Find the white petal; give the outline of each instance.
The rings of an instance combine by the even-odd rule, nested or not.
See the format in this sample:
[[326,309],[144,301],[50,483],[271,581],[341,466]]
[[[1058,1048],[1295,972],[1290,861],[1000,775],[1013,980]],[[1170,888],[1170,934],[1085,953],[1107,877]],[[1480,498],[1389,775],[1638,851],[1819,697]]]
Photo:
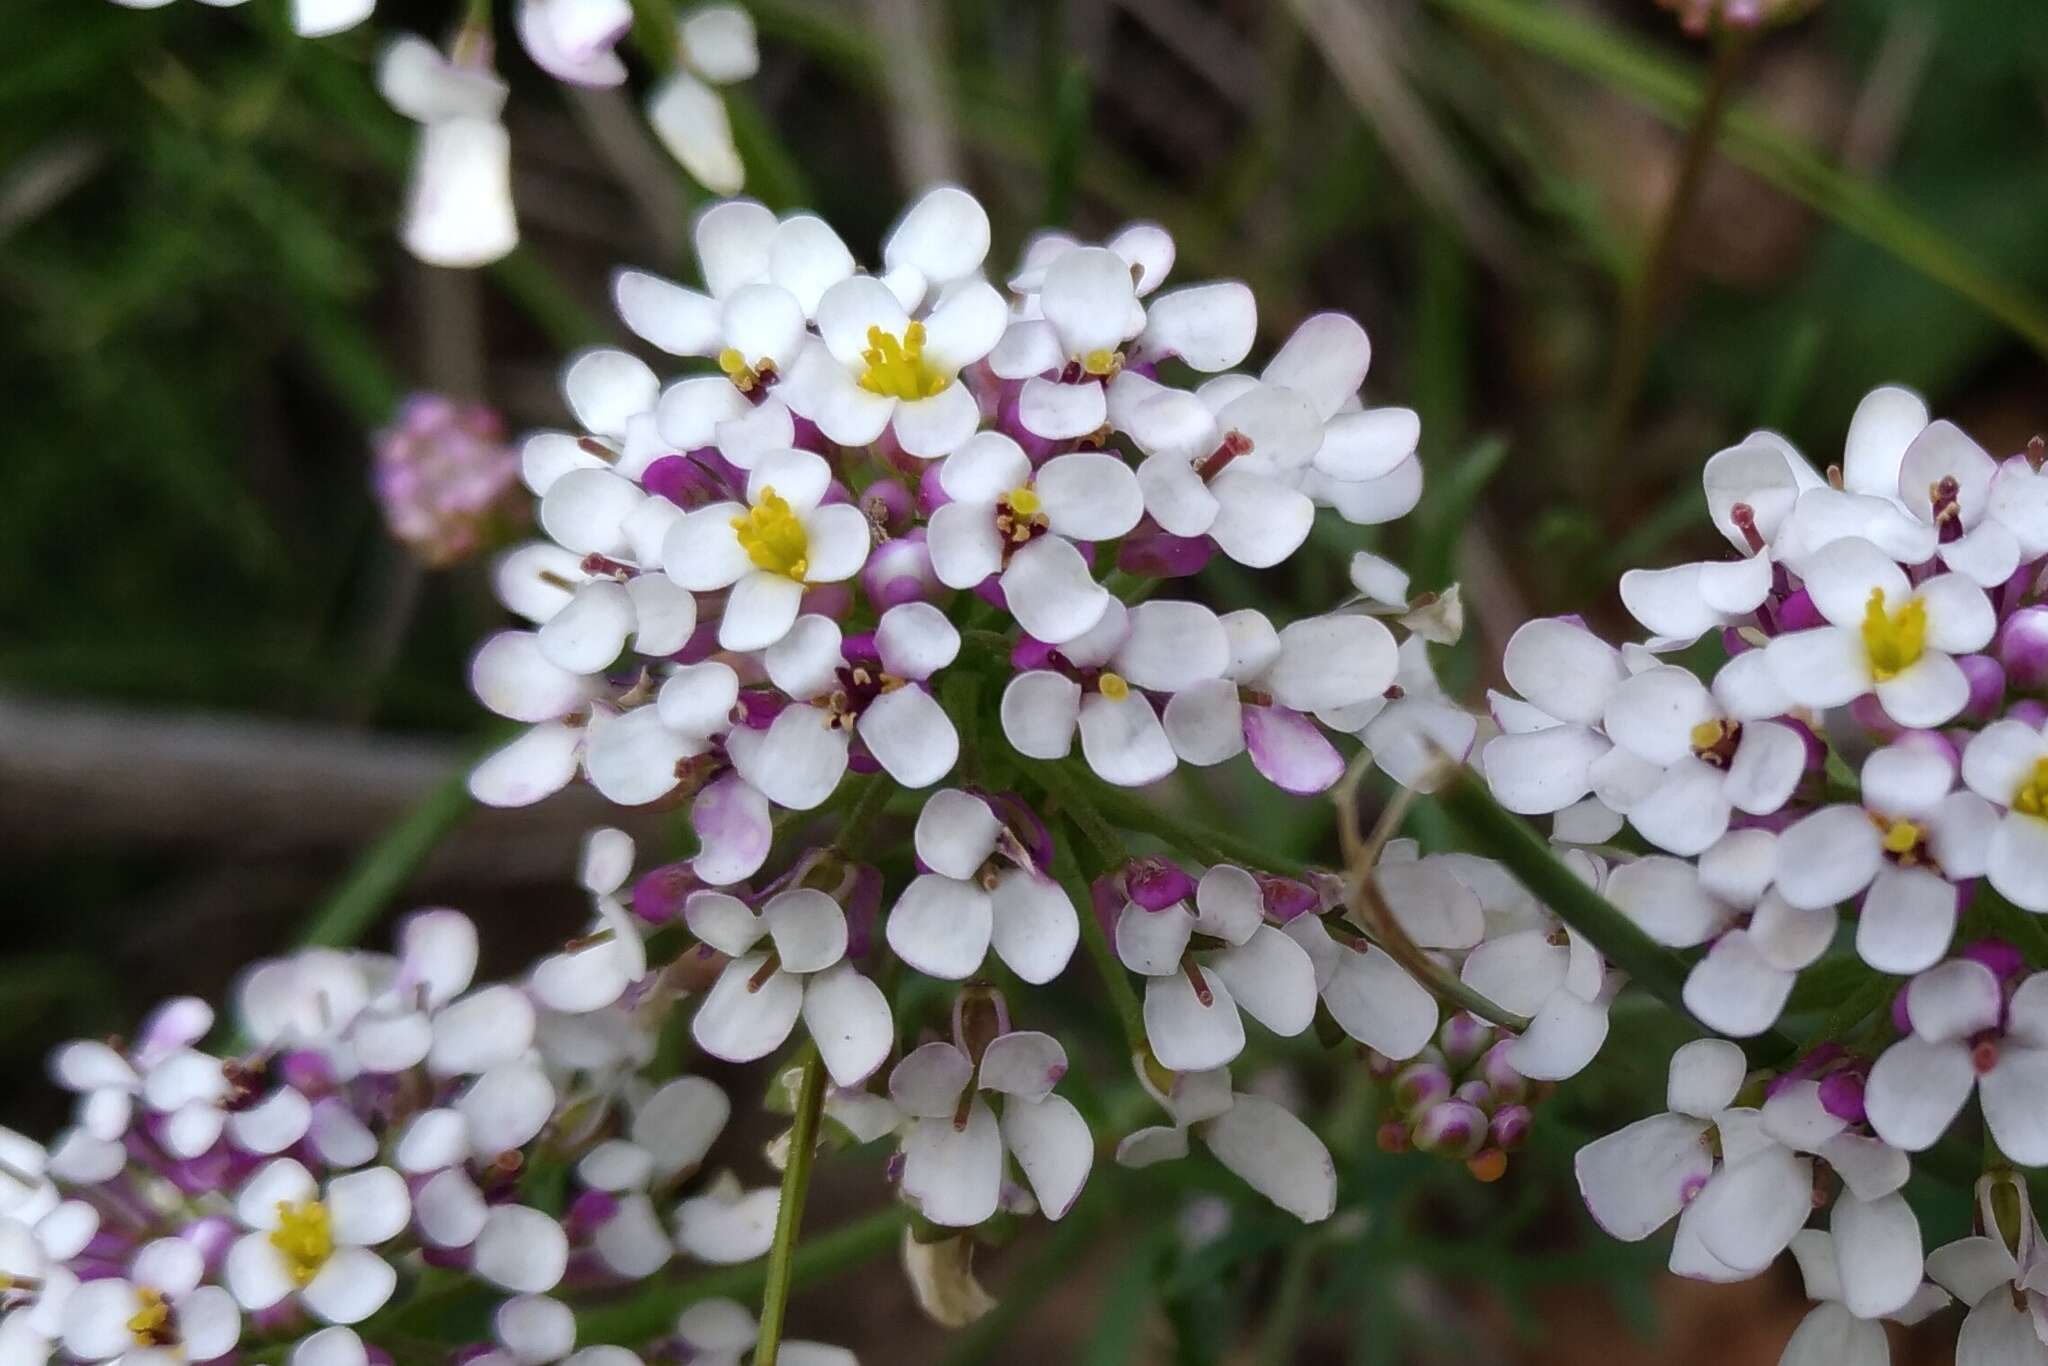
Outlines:
[[1250,288],[1239,282],[1225,281],[1176,289],[1155,297],[1146,308],[1146,325],[1138,343],[1149,354],[1173,354],[1195,369],[1209,374],[1235,367],[1248,353],[1256,331],[1256,303]]
[[1093,433],[1103,425],[1106,417],[1106,403],[1102,386],[1095,380],[1069,384],[1034,375],[1025,381],[1018,403],[1018,420],[1025,429],[1037,436],[1054,441],[1074,439]]
[[879,988],[849,965],[842,963],[807,980],[802,1007],[804,1021],[835,1084],[844,1087],[856,1087],[885,1061],[894,1039],[894,1026],[887,1001]]
[[1117,701],[1099,692],[1086,695],[1080,702],[1079,727],[1083,752],[1092,771],[1103,780],[1117,786],[1138,787],[1163,779],[1178,762],[1152,703],[1136,691]]
[[1280,1208],[1306,1222],[1320,1222],[1334,1210],[1336,1191],[1334,1164],[1322,1142],[1293,1114],[1271,1101],[1255,1095],[1237,1095],[1230,1109],[1200,1126],[1201,1137],[1219,1161]]
[[665,147],[699,183],[716,194],[731,195],[744,185],[744,169],[734,143],[730,123],[722,98],[713,89],[686,72],[677,71],[658,83],[647,104],[647,118]]
[[993,923],[990,896],[974,884],[938,874],[924,874],[912,880],[895,903],[885,924],[889,946],[905,963],[926,975],[948,980],[964,980],[980,968],[989,946]]
[[1942,1136],[1977,1082],[1966,1046],[1934,1043],[1911,1035],[1888,1048],[1872,1068],[1866,1087],[1865,1102],[1871,1125],[1886,1142],[1910,1152],[1924,1151]]
[[1012,1098],[1005,1106],[1000,1125],[1003,1143],[1016,1160],[1047,1219],[1059,1220],[1072,1206],[1086,1180],[1094,1154],[1094,1140],[1086,1122],[1072,1104],[1057,1095],[1038,1099]]
[[387,1303],[396,1285],[396,1273],[386,1261],[366,1249],[341,1246],[328,1258],[311,1282],[299,1292],[308,1311],[325,1323],[346,1325],[361,1322]]
[[560,1223],[543,1212],[516,1204],[493,1207],[474,1246],[474,1270],[478,1276],[500,1287],[521,1294],[543,1294],[559,1283],[566,1267],[568,1243]]
[[1082,701],[1081,685],[1061,674],[1048,671],[1028,671],[1017,675],[1006,687],[999,708],[1004,733],[1010,744],[1028,759],[1056,760],[1065,757],[1070,751]]
[[965,1128],[957,1128],[950,1119],[926,1119],[917,1122],[904,1137],[902,1189],[928,1220],[944,1226],[973,1226],[993,1215],[1001,1192],[1003,1147],[996,1117],[984,1102],[977,1099],[971,1104]]
[[1175,973],[1148,980],[1143,1011],[1148,1040],[1160,1065],[1174,1072],[1200,1072],[1227,1065],[1244,1049],[1245,1035],[1235,1002],[1220,977],[1206,968],[1196,967],[1211,1001],[1205,1005],[1197,995],[1186,973]]
[[406,248],[417,258],[432,265],[454,268],[478,267],[502,258],[518,244],[519,236],[510,184],[510,139],[505,127],[494,118],[458,117],[430,123],[422,130],[408,194],[402,236]]
[[1922,1239],[1916,1218],[1902,1196],[1893,1194],[1868,1203],[1847,1192],[1837,1198],[1831,1220],[1846,1309],[1860,1318],[1875,1319],[1902,1309],[1919,1288],[1923,1279]]

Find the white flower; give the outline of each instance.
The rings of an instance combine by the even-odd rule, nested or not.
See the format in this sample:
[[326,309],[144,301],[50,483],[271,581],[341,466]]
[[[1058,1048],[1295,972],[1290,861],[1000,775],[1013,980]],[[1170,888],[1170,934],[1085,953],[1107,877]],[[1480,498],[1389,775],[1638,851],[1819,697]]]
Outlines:
[[[359,24],[373,13],[376,0],[292,0],[293,29],[302,37],[322,37],[342,32]],[[169,4],[172,0],[112,0],[117,4],[133,9],[154,9]],[[215,7],[237,7],[247,0],[202,0]]]
[[[1288,934],[1267,923],[1263,891],[1252,874],[1227,864],[1208,868],[1197,885],[1194,909],[1179,901],[1156,913],[1128,900],[1116,923],[1115,946],[1124,966],[1147,977],[1143,1011],[1148,1041],[1160,1065],[1176,1072],[1203,1072],[1222,1067],[1238,1056],[1246,1044],[1240,1009],[1283,1038],[1301,1033],[1312,1020],[1317,998],[1315,966],[1307,951]],[[1220,947],[1195,950],[1192,939],[1198,933]]]
[[534,969],[531,986],[535,998],[548,1009],[566,1013],[585,1013],[608,1007],[647,973],[646,950],[636,921],[617,897],[631,873],[635,852],[633,840],[622,831],[606,828],[593,831],[586,837],[579,878],[592,897],[596,913],[592,931],[570,948],[542,959]]
[[866,517],[851,503],[824,503],[833,476],[829,464],[813,453],[790,450],[766,456],[748,473],[747,503],[719,502],[688,512],[668,532],[662,548],[662,563],[671,579],[694,592],[729,589],[719,630],[720,645],[729,650],[759,650],[779,642],[794,623],[807,585],[842,582],[858,572],[870,548],[870,531]]
[[1086,1123],[1070,1103],[1050,1090],[1067,1068],[1066,1052],[1053,1037],[1033,1031],[1005,1031],[988,1043],[978,1063],[956,1043],[936,1040],[913,1051],[896,1064],[889,1079],[890,1096],[910,1121],[902,1140],[904,1194],[935,1224],[963,1227],[979,1224],[996,1213],[1002,1191],[1006,1155],[1015,1160],[1047,1218],[1060,1220],[1076,1200],[1092,1165],[1093,1141]]
[[1952,656],[1977,650],[1989,643],[1996,628],[1996,616],[1982,589],[1958,573],[1939,574],[1914,586],[1899,565],[1874,545],[1858,537],[1844,537],[1818,550],[1801,566],[1804,585],[1827,626],[1780,635],[1765,648],[1766,659],[1781,690],[1798,704],[1819,708],[1838,707],[1874,691],[1887,714],[1901,726],[1921,728],[1942,725],[1961,711],[1969,696],[1969,681]]
[[385,48],[378,67],[378,87],[392,107],[424,127],[413,167],[402,236],[409,251],[430,264],[451,267],[477,267],[506,256],[518,243],[518,231],[511,192],[509,137],[500,119],[509,88],[488,66],[487,43],[471,45],[471,55],[450,59],[421,37],[402,35]]
[[[675,1335],[685,1346],[692,1366],[738,1366],[750,1359],[760,1328],[752,1313],[736,1301],[728,1299],[710,1299],[697,1302],[684,1309],[676,1320]],[[779,1346],[779,1360],[786,1366],[857,1366],[857,1357],[846,1349],[805,1340],[785,1340]]]
[[597,87],[617,86],[625,81],[626,68],[613,49],[630,30],[633,18],[629,0],[520,0],[515,23],[521,43],[534,63],[555,78],[572,84]]
[[1172,1076],[1164,1092],[1141,1060],[1137,1072],[1146,1090],[1168,1111],[1172,1124],[1133,1131],[1120,1142],[1115,1155],[1119,1165],[1136,1169],[1187,1155],[1189,1133],[1201,1139],[1220,1163],[1281,1209],[1308,1223],[1321,1222],[1335,1210],[1336,1170],[1326,1146],[1296,1115],[1266,1097],[1233,1091],[1228,1071],[1185,1072]]
[[992,431],[975,434],[948,456],[940,470],[939,483],[949,501],[932,513],[928,537],[934,573],[948,587],[970,589],[997,574],[1009,611],[1032,637],[1050,644],[1065,644],[1097,626],[1111,597],[1093,578],[1087,563],[1071,542],[1114,539],[1135,527],[1144,509],[1134,474],[1113,454],[1080,452],[1057,456],[1036,470],[1014,440]]
[[1503,671],[1508,682],[1526,702],[1490,694],[1502,734],[1489,741],[1481,751],[1481,763],[1495,798],[1508,809],[1521,814],[1547,814],[1572,806],[1597,788],[1614,747],[1600,728],[1608,704],[1630,672],[1621,654],[1575,621],[1553,618],[1530,621],[1515,631],[1503,654]]
[[334,1177],[323,1192],[303,1164],[285,1157],[262,1167],[236,1196],[236,1215],[248,1232],[231,1246],[224,1266],[227,1286],[244,1309],[262,1312],[294,1295],[316,1317],[331,1324],[353,1324],[367,1318],[386,1303],[397,1283],[394,1269],[371,1248],[404,1232],[412,1207],[404,1178],[389,1167],[375,1167]]
[[1078,917],[1066,894],[1038,862],[1023,836],[1009,828],[990,803],[971,793],[945,788],[928,798],[916,823],[914,841],[918,858],[927,869],[903,889],[886,920],[889,947],[908,965],[933,977],[962,981],[979,971],[990,948],[1024,981],[1036,985],[1051,981],[1065,968],[1079,939]]
[[618,1209],[598,1227],[593,1244],[607,1266],[618,1275],[636,1280],[651,1274],[668,1261],[675,1247],[650,1199],[651,1188],[668,1185],[697,1168],[726,1123],[731,1103],[717,1086],[700,1078],[687,1076],[672,1079],[634,1106],[626,1137],[605,1140],[585,1154],[577,1166],[578,1177],[590,1188],[614,1194]]
[[797,810],[814,809],[835,791],[848,765],[850,741],[857,735],[878,764],[902,786],[919,789],[943,778],[959,756],[959,738],[951,720],[927,688],[928,680],[958,656],[960,635],[942,611],[926,603],[912,601],[884,612],[873,635],[874,656],[848,662],[839,625],[824,616],[806,615],[762,656],[771,681],[796,700],[779,712],[764,731],[736,727],[727,738],[727,749],[740,775],[778,805]]
[[1944,956],[1954,935],[1960,903],[1956,881],[1984,874],[1999,817],[1983,796],[1953,789],[1958,771],[1952,749],[1943,740],[1912,734],[1871,754],[1861,769],[1861,806],[1837,805],[1814,811],[1786,829],[1779,840],[1775,885],[1788,902],[1803,909],[1828,909],[1866,890],[1855,936],[1859,954],[1873,967],[1888,973],[1910,974],[1932,966]]
[[708,5],[682,14],[677,21],[676,69],[656,84],[648,99],[648,117],[661,141],[692,176],[715,194],[736,194],[744,182],[744,168],[734,144],[726,107],[714,88],[748,79],[759,70],[756,33],[750,15],[738,5]]
[[1794,1237],[1790,1248],[1799,1265],[1807,1295],[1817,1303],[1796,1328],[1780,1358],[1780,1366],[1889,1366],[1889,1347],[1880,1319],[1907,1324],[1917,1323],[1949,1304],[1949,1296],[1938,1286],[1922,1281],[1904,1305],[1873,1313],[1868,1291],[1885,1273],[1871,1264],[1867,1249],[1842,1241],[1841,1237],[1816,1229],[1803,1229]]
[[218,1286],[202,1284],[206,1261],[195,1244],[180,1238],[163,1238],[145,1245],[135,1255],[126,1275],[86,1281],[70,1294],[62,1314],[65,1352],[82,1361],[114,1361],[126,1366],[146,1366],[166,1360],[212,1361],[232,1351],[241,1337],[242,1311],[234,1296]]
[[1603,712],[1602,728],[1614,743],[1651,767],[1620,809],[1639,833],[1659,847],[1683,856],[1698,855],[1726,833],[1734,810],[1762,817],[1784,806],[1806,769],[1807,744],[1792,727],[1759,718],[1779,711],[1777,697],[1752,686],[1760,671],[1753,667],[1727,667],[1717,697],[1682,667],[1660,666],[1633,675],[1616,688]]
[[1884,1140],[1911,1153],[1927,1149],[1940,1138],[1975,1090],[1992,1136],[2009,1159],[2028,1166],[2048,1162],[2048,974],[2037,974],[2022,981],[2007,1000],[1997,975],[1982,962],[1958,957],[1914,976],[1906,988],[1905,1007],[1913,1032],[1886,1049],[1871,1069],[1864,1098],[1871,1125]]
[[471,1359],[486,1366],[545,1366],[558,1361],[578,1366],[639,1366],[639,1356],[617,1346],[596,1346],[574,1352],[576,1325],[573,1311],[563,1303],[543,1294],[522,1294],[500,1302],[492,1317],[492,1334],[497,1347]]
[[60,1046],[50,1057],[52,1079],[78,1096],[76,1119],[79,1127],[96,1138],[109,1141],[121,1138],[131,1125],[135,1100],[143,1094],[145,1076],[159,1064],[197,1044],[212,1029],[213,1010],[199,998],[185,997],[166,1001],[152,1012],[125,1053],[100,1040],[80,1040]]
[[1392,1059],[1405,1060],[1418,1054],[1435,1036],[1439,1018],[1436,1000],[1389,955],[1355,931],[1333,936],[1323,916],[1305,913],[1288,921],[1281,930],[1304,949],[1314,966],[1318,997],[1347,1036]]
[[1962,778],[1972,792],[2006,811],[1998,820],[1984,855],[1984,871],[2000,894],[2030,912],[2048,912],[2048,731],[2011,718],[1997,721],[1971,739],[1962,756]]
[[[894,1028],[887,1001],[879,989],[846,960],[847,925],[844,911],[832,897],[814,888],[796,887],[771,896],[758,916],[739,898],[720,892],[698,892],[688,900],[685,915],[693,935],[732,959],[697,1010],[692,1023],[692,1037],[709,1054],[731,1062],[753,1061],[775,1050],[788,1037],[800,1013],[836,1085],[853,1087],[879,1067],[893,1042]],[[757,949],[764,937],[771,942],[766,952]]]
[[2048,1337],[2040,1326],[2048,1315],[2048,1297],[2038,1288],[2043,1260],[2039,1232],[2025,1184],[2008,1174],[1983,1176],[1978,1185],[1978,1221],[1984,1232],[1937,1248],[1927,1259],[1927,1273],[1970,1309],[1956,1342],[1956,1366],[2012,1366],[2048,1362]]
[[[1608,1008],[1614,989],[1601,956],[1583,937],[1541,907],[1537,919],[1526,927],[1493,932],[1469,951],[1460,969],[1461,980],[1491,1002],[1530,1019],[1529,1027],[1508,1043],[1505,1059],[1517,1073],[1535,1080],[1558,1081],[1575,1075],[1594,1060],[1609,1032]],[[1604,867],[1581,851],[1570,850],[1563,856],[1568,868],[1598,890]],[[1384,866],[1378,872],[1384,876],[1399,870],[1400,865]],[[1389,902],[1398,909],[1402,901],[1392,896]]]
[[734,1265],[764,1256],[772,1245],[779,1207],[779,1188],[771,1187],[745,1190],[731,1172],[721,1172],[694,1196],[679,1203],[674,1220],[677,1247],[695,1260],[715,1265]]
[[1677,1273],[1708,1280],[1739,1280],[1760,1272],[1787,1247],[1812,1210],[1812,1163],[1765,1133],[1758,1110],[1733,1106],[1747,1066],[1739,1048],[1723,1040],[1705,1039],[1683,1045],[1672,1057],[1668,1082],[1668,1112],[1641,1120],[1581,1148],[1574,1160],[1579,1186],[1593,1218],[1609,1235],[1627,1242],[1641,1241],[1677,1217],[1679,1222],[1670,1264]]
[[1838,484],[1802,485],[1790,513],[1779,528],[1771,546],[1777,559],[1803,576],[1810,558],[1840,538],[1865,538],[1897,562],[1922,565],[1936,552],[1937,528],[1910,513],[1900,499],[1900,475],[1906,451],[1928,424],[1926,404],[1915,394],[1899,387],[1880,387],[1866,396],[1853,415],[1846,438]]
[[1660,569],[1631,569],[1622,575],[1618,589],[1625,606],[1653,636],[1648,647],[1655,651],[1684,648],[1709,631],[1744,620],[1762,606],[1772,590],[1776,565],[1770,546],[1803,489],[1825,487],[1823,479],[1789,444],[1772,432],[1756,432],[1737,445],[1716,453],[1705,465],[1702,478],[1712,520],[1742,558],[1689,563]]

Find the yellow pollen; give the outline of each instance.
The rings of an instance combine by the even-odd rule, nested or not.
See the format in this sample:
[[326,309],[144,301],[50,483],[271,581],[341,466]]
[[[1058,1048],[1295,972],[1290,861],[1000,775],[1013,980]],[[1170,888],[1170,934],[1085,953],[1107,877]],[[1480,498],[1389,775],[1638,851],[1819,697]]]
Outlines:
[[279,1226],[269,1234],[269,1241],[282,1257],[294,1284],[302,1289],[315,1278],[334,1251],[331,1218],[327,1209],[318,1199],[299,1203],[279,1201],[276,1207]]
[[1895,819],[1883,828],[1882,843],[1885,851],[1896,856],[1901,856],[1912,852],[1921,841],[1923,832],[1915,822],[1903,819]]
[[1872,588],[1861,629],[1863,642],[1876,681],[1887,681],[1917,662],[1924,652],[1927,626],[1927,610],[1923,600],[1915,596],[1895,611],[1887,612],[1883,589]]
[[1105,671],[1098,676],[1097,685],[1099,692],[1114,701],[1123,701],[1129,696],[1130,690],[1128,683],[1119,675],[1113,672]]
[[170,1308],[161,1293],[153,1288],[143,1286],[136,1289],[138,1311],[126,1321],[126,1326],[136,1344],[142,1347],[154,1347],[168,1345],[173,1339]]
[[1080,357],[1080,364],[1083,371],[1091,376],[1106,377],[1116,374],[1121,368],[1123,359],[1122,353],[1098,348]]
[[861,387],[875,394],[910,401],[933,397],[945,390],[951,379],[924,358],[925,326],[920,322],[910,322],[901,340],[873,325],[867,331],[868,346],[861,355],[867,366],[859,380]]
[[745,514],[733,518],[731,524],[743,549],[754,566],[800,582],[804,580],[808,567],[808,540],[805,525],[771,486],[764,486],[759,499]]
[[764,359],[757,364],[750,364],[738,349],[729,347],[720,352],[717,359],[721,369],[741,392],[749,393],[775,373],[775,368],[771,361]]
[[1689,735],[1690,743],[1695,750],[1711,750],[1722,741],[1726,733],[1722,722],[1718,720],[1708,720],[1700,723],[1693,727]]
[[1003,495],[1002,500],[1014,515],[1025,518],[1036,516],[1042,509],[1041,499],[1030,486],[1019,486]]
[[2017,791],[2012,803],[2012,809],[2034,817],[2048,819],[2048,758],[2037,759],[2030,774]]

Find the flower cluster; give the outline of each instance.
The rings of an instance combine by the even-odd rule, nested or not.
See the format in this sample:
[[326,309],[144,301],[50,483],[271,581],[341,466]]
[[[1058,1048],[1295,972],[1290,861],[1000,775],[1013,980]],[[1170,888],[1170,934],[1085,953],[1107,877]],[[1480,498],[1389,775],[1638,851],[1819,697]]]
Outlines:
[[[475,983],[479,939],[469,919],[452,910],[421,910],[402,924],[396,955],[316,949],[253,966],[238,987],[234,1045],[207,1047],[215,1012],[196,998],[166,1002],[130,1041],[76,1041],[53,1054],[52,1077],[76,1096],[76,1122],[48,1148],[0,1130],[0,1269],[6,1289],[0,1333],[10,1363],[39,1363],[59,1349],[70,1362],[218,1361],[237,1351],[286,1353],[297,1366],[362,1366],[423,1278],[457,1276],[490,1306],[491,1337],[456,1354],[501,1360],[631,1366],[642,1358],[620,1346],[577,1347],[576,1305],[608,1299],[682,1256],[701,1263],[738,1264],[766,1251],[778,1203],[775,1189],[744,1190],[732,1174],[699,1172],[730,1111],[724,1093],[701,1077],[650,1075],[660,1029],[684,993],[665,973],[648,973],[636,925],[617,898],[634,858],[631,842],[614,830],[592,835],[583,869],[601,930],[511,982]],[[699,1306],[642,1347],[731,1350],[731,1310]]]
[[[1922,1313],[1927,1304],[1918,1223],[1900,1195],[1914,1155],[1938,1146],[1974,1094],[1981,1105],[1994,1167],[2048,1163],[2047,983],[2012,943],[2048,905],[2048,715],[2037,698],[2048,648],[2042,560],[2048,555],[2048,488],[2040,447],[1999,461],[1904,389],[1869,394],[1852,420],[1842,463],[1821,474],[1777,435],[1760,431],[1706,464],[1706,502],[1737,557],[1625,574],[1621,598],[1651,638],[1615,650],[1573,618],[1530,622],[1510,640],[1504,664],[1516,696],[1496,695],[1483,764],[1497,798],[1517,812],[1553,815],[1558,840],[1610,840],[1625,826],[1656,851],[1613,864],[1596,886],[1650,938],[1671,949],[1695,950],[1682,1000],[1697,1021],[1728,1038],[1755,1040],[1750,1057],[1725,1041],[1691,1044],[1672,1062],[1671,1113],[1596,1142],[1580,1154],[1581,1185],[1603,1227],[1638,1239],[1680,1214],[1673,1269],[1714,1280],[1754,1274],[1791,1246],[1823,1304],[1787,1360],[1883,1360],[1875,1319]],[[1777,1030],[1800,974],[1823,960],[1855,989],[1830,998],[1831,1028],[1797,1051]],[[1842,1179],[1829,1242],[1801,1231],[1815,1202],[1814,1158]],[[2032,1224],[2007,1211],[1985,1230],[2024,1265]],[[1673,660],[1708,635],[1723,648],[1706,680]],[[1962,1362],[2042,1358],[2048,1337],[2013,1357],[1979,1354],[1965,1330]],[[1822,1340],[1860,1343],[1855,1356],[1822,1355]],[[1925,1267],[1967,1300],[1977,1300],[1930,1258]]]
[[518,455],[506,442],[501,418],[489,407],[423,391],[406,397],[390,426],[375,434],[372,485],[391,535],[429,567],[444,567],[474,555],[488,543],[497,524],[510,523],[516,510],[511,501],[518,484]]

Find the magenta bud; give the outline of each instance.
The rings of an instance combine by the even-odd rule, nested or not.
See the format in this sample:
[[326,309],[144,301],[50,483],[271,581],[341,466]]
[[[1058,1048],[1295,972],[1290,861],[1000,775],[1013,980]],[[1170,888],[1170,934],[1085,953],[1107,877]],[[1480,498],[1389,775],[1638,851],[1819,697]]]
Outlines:
[[1393,1100],[1397,1108],[1409,1116],[1420,1115],[1448,1099],[1452,1090],[1451,1076],[1439,1063],[1424,1061],[1411,1063],[1395,1076],[1393,1083]]
[[2022,607],[2009,617],[1999,631],[1996,647],[1998,660],[2004,667],[2008,681],[2015,689],[2028,692],[2048,692],[2048,606]]
[[1529,1094],[1529,1083],[1508,1061],[1509,1046],[1513,1040],[1503,1039],[1494,1044],[1487,1052],[1479,1065],[1478,1074],[1487,1084],[1497,1104],[1504,1105],[1520,1103],[1526,1100]]
[[1905,734],[1907,730],[1890,717],[1875,693],[1866,693],[1852,700],[1848,708],[1850,717],[1859,727],[1881,742],[1888,743]]
[[1495,1038],[1494,1030],[1484,1021],[1469,1012],[1459,1011],[1448,1018],[1439,1030],[1437,1042],[1449,1066],[1455,1070],[1462,1070],[1492,1046]]
[[1321,897],[1317,890],[1298,880],[1255,872],[1254,877],[1261,887],[1266,914],[1277,923],[1284,924],[1302,915],[1321,910]]
[[820,584],[808,587],[801,598],[800,609],[804,614],[821,615],[837,620],[843,620],[850,614],[853,604],[852,592],[846,584]]
[[1863,1124],[1867,1119],[1864,1101],[1865,1078],[1857,1071],[1847,1069],[1831,1073],[1820,1081],[1818,1093],[1823,1108],[1832,1115],[1850,1125]]
[[1961,949],[1958,956],[1978,962],[1989,968],[2001,982],[2006,982],[2024,971],[2026,965],[2024,955],[2015,945],[2000,939],[1987,939],[1972,942]]
[[2008,678],[2007,672],[2001,661],[1983,653],[1957,657],[1956,662],[1968,680],[1969,691],[1961,719],[1982,724],[1997,718],[2003,708]]
[[632,910],[637,917],[648,924],[663,925],[679,917],[689,896],[705,886],[695,874],[689,861],[682,861],[657,868],[641,876],[634,884],[632,896]]
[[1114,947],[1117,927],[1126,898],[1113,873],[1106,873],[1097,877],[1090,885],[1092,909],[1105,935]]
[[1484,1112],[1490,1113],[1496,1104],[1490,1089],[1484,1081],[1474,1078],[1459,1084],[1453,1092],[1453,1098],[1472,1105]]
[[1493,1145],[1505,1151],[1514,1151],[1525,1142],[1533,1121],[1533,1113],[1526,1105],[1504,1106],[1494,1113],[1489,1125],[1488,1137]]
[[1129,899],[1149,911],[1161,911],[1192,898],[1196,890],[1196,880],[1176,864],[1158,856],[1144,856],[1130,860],[1125,869],[1125,885]]
[[1118,568],[1127,573],[1145,577],[1170,578],[1185,577],[1201,571],[1213,557],[1216,547],[1209,537],[1182,537],[1172,535],[1148,523],[1143,524],[1120,544],[1117,560]]
[[861,583],[877,613],[913,601],[936,602],[949,591],[937,578],[933,569],[924,529],[917,528],[905,535],[888,540],[873,550],[861,571]]
[[179,1231],[179,1236],[198,1250],[209,1268],[218,1268],[224,1261],[229,1248],[238,1236],[239,1230],[233,1221],[221,1215],[207,1215],[194,1220]]
[[[916,498],[908,487],[892,479],[878,479],[861,492],[858,504],[870,520],[892,534],[901,534],[914,517]],[[920,462],[920,479],[928,468]]]
[[920,510],[927,516],[951,501],[951,497],[945,491],[939,476],[942,462],[933,461],[926,466],[919,479],[916,502]]
[[1776,613],[1776,623],[1780,633],[1809,629],[1828,625],[1826,618],[1819,612],[1807,590],[1803,588],[1786,597]]
[[2006,714],[2008,718],[2020,721],[2029,726],[2038,730],[2048,725],[2048,703],[2029,698],[2017,701],[2009,708]]
[[1476,1154],[1485,1141],[1489,1130],[1488,1118],[1476,1107],[1462,1101],[1450,1099],[1433,1106],[1417,1120],[1413,1135],[1414,1146],[1419,1150],[1454,1159],[1464,1159]]

